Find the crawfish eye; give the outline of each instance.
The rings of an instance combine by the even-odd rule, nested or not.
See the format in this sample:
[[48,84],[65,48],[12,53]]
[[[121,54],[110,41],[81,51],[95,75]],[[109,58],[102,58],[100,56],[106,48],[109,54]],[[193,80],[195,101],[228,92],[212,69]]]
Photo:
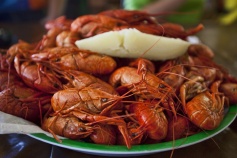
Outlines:
[[61,87],[56,83],[54,83],[53,87],[57,88]]
[[135,133],[132,133],[131,136],[133,137],[135,137],[139,134]]
[[165,85],[163,84],[159,84],[159,88],[165,88]]
[[122,26],[124,24],[120,23],[117,23],[117,26]]
[[106,98],[101,98],[101,102],[107,102],[109,100]]
[[85,128],[81,127],[80,128],[79,126],[78,131],[83,132],[87,131],[86,130]]
[[59,58],[57,58],[53,61],[58,62],[62,60]]
[[71,77],[69,78],[74,79],[74,76],[72,75],[69,76]]

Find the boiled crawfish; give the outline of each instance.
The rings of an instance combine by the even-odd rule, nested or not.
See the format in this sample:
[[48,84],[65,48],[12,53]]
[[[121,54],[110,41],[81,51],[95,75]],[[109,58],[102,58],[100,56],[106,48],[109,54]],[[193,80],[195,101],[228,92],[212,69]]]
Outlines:
[[159,106],[159,102],[153,101],[145,101],[143,102],[134,103],[130,105],[129,106],[129,111],[132,115],[133,113],[136,120],[137,120],[139,125],[140,125],[135,133],[132,134],[133,137],[136,137],[140,135],[144,135],[146,132],[148,136],[151,139],[158,141],[160,141],[166,137],[168,128],[168,122],[166,117],[163,111],[163,108]]
[[154,99],[158,99],[169,115],[176,115],[175,105],[174,102],[173,97],[175,97],[175,94],[173,89],[167,83],[148,71],[137,70],[136,68],[126,66],[116,69],[111,75],[109,81],[110,84],[116,87],[119,86],[128,88],[131,93],[136,97],[138,97],[147,100]]
[[172,92],[172,88],[168,86],[165,82],[157,77],[153,74],[149,72],[146,73],[144,78],[143,79],[143,74],[138,73],[136,68],[126,66],[115,70],[111,75],[109,81],[110,84],[115,87],[119,85],[127,87],[135,94],[145,98],[147,99],[156,98],[162,98],[166,96],[164,95],[170,92]]
[[31,44],[27,42],[20,40],[19,41],[19,42],[11,46],[7,51],[6,58],[8,59],[6,59],[9,64],[13,64],[11,63],[15,60],[14,59],[17,54],[20,54],[25,57],[23,58],[27,58],[32,54],[36,52],[34,51],[33,51],[36,46],[35,44]]
[[[56,138],[58,137],[55,135],[58,135],[66,137],[70,139],[79,139],[84,138],[88,136],[93,132],[93,128],[90,126],[86,126],[85,123],[84,123],[74,116],[67,117],[57,116],[45,116],[41,127],[46,131],[47,131],[51,132],[54,136]],[[60,141],[59,139],[56,140]]]
[[20,117],[38,124],[40,124],[42,120],[42,117],[50,107],[50,101],[52,96],[33,89],[26,86],[15,73],[9,72],[2,72],[1,70],[0,85],[1,83],[0,102],[0,111],[1,111]]
[[46,93],[51,93],[51,94],[56,92],[59,90],[63,89],[63,85],[61,81],[59,80],[57,76],[50,68],[43,65],[30,60],[26,61],[24,61],[24,58],[20,55],[22,54],[17,54],[14,60],[14,65],[16,70],[18,74],[26,84],[31,87],[37,89]]
[[64,16],[61,16],[53,20],[51,20],[46,22],[45,27],[47,30],[50,30],[54,28],[60,28],[62,30],[70,30],[71,24],[73,20],[72,19],[68,19]]
[[[57,135],[65,137],[71,139],[77,140],[85,138],[90,137],[93,142],[97,144],[99,144],[114,145],[116,142],[116,138],[114,126],[108,124],[98,123],[91,125],[89,123],[85,123],[85,118],[84,120],[76,115],[76,116],[72,115],[62,116],[58,115],[54,116],[50,116],[46,115],[43,122],[42,127],[45,131],[48,131],[53,134],[54,138],[56,138],[57,141],[61,142],[61,141],[57,136]],[[91,118],[93,117],[97,122],[100,118],[100,116],[96,117],[97,116],[90,116]],[[103,120],[105,118],[102,118],[102,122]],[[89,114],[87,117],[89,118]]]
[[99,13],[98,16],[103,15],[104,15],[120,20],[126,21],[128,23],[126,24],[120,25],[118,26],[114,25],[113,30],[119,30],[127,28],[135,28],[141,31],[142,32],[157,35],[163,36],[176,38],[180,38],[186,40],[187,37],[195,34],[202,30],[205,27],[201,24],[200,24],[193,28],[187,30],[186,31],[182,25],[181,25],[170,23],[159,23],[155,18],[156,14],[150,14],[146,12],[142,11],[136,11],[126,10],[116,9],[118,10],[114,10],[104,11]]
[[50,64],[51,68],[56,68],[60,70],[74,70],[83,71],[88,73],[97,75],[100,74],[108,74],[112,72],[116,67],[116,63],[113,58],[95,53],[83,50],[73,47],[57,47],[49,49],[40,52],[31,56],[31,59],[36,62],[42,62]]
[[157,24],[157,22],[154,17],[150,14],[146,12],[142,11],[128,10],[117,9],[113,9],[115,10],[109,10],[100,12],[99,15],[105,15],[113,18],[118,19],[125,21],[129,24],[131,25],[134,24]]
[[210,130],[214,129],[219,126],[224,116],[224,105],[226,97],[221,93],[218,90],[219,87],[221,83],[221,81],[216,81],[212,84],[210,92],[209,90],[207,90],[198,94],[194,97],[186,104],[183,105],[186,113],[191,121],[196,125],[202,129],[206,130]]
[[[127,146],[130,148],[130,142],[128,138],[128,133],[126,128],[126,124],[123,119],[118,117],[120,119],[113,118],[116,110],[121,111],[123,107],[121,105],[121,96],[119,96],[113,87],[107,83],[84,72],[74,71],[66,71],[64,75],[73,80],[69,82],[73,88],[68,88],[59,91],[54,94],[51,100],[51,103],[53,111],[52,115],[55,116],[65,116],[63,117],[72,116],[76,117],[84,122],[86,122],[93,126],[98,126],[97,123],[103,123],[102,128],[108,124],[116,126],[120,132],[123,136]],[[50,126],[47,126],[49,131],[51,129]],[[111,127],[107,127],[109,131]],[[100,133],[97,128],[98,133]],[[47,119],[46,122],[47,125]]]
[[84,15],[86,16],[81,16],[77,18],[72,22],[71,27],[71,31],[75,32],[79,32],[81,38],[86,38],[99,34],[106,32],[111,31],[117,26],[120,26],[128,24],[125,21],[117,19],[103,15]]

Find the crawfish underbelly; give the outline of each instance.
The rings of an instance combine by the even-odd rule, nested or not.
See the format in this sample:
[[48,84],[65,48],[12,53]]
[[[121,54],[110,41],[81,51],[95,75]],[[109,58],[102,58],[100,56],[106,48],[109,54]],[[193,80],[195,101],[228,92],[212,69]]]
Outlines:
[[212,105],[214,104],[213,101],[211,99],[212,97],[210,93],[206,92],[205,93],[201,93],[199,94],[186,104],[185,108],[188,116],[193,123],[199,127],[206,130],[210,130],[214,129],[219,126],[224,116],[224,111],[222,107],[219,108],[215,106]]

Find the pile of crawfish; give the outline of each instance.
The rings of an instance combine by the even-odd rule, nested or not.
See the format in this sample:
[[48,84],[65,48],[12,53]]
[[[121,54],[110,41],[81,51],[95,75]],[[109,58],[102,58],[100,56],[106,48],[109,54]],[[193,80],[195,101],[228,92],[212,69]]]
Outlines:
[[22,40],[5,50],[1,49],[0,64],[0,110],[33,122],[52,134],[56,140],[60,141],[57,135],[76,140],[81,140],[99,144],[116,145],[114,144],[125,145],[130,149],[132,145],[170,141],[189,136],[204,130],[211,130],[217,128],[225,115],[225,111],[229,106],[237,103],[237,79],[229,74],[226,70],[213,61],[214,52],[203,44],[191,44],[184,55],[177,58],[164,61],[153,61],[142,58],[134,59],[110,57],[93,52],[82,50],[75,45],[75,41],[113,30],[119,30],[127,28],[135,28],[145,33],[187,40],[187,36],[194,35],[204,28],[201,24],[188,30],[178,24],[168,23],[159,23],[153,16],[141,11],[109,10],[93,15],[86,15],[80,16],[74,20],[62,16],[45,24],[47,32],[39,42],[31,43]]

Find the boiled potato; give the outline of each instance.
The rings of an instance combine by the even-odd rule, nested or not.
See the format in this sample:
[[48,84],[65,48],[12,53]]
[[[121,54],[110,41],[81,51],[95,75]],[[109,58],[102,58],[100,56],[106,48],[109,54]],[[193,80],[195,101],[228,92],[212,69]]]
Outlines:
[[172,59],[182,55],[185,53],[190,43],[186,41],[179,39],[153,35],[141,32],[135,29],[125,29],[118,31],[112,31],[104,33],[88,38],[76,41],[75,45],[76,44],[79,49],[90,50],[90,51],[115,57],[137,58],[141,57],[146,58],[152,60],[161,60]]

